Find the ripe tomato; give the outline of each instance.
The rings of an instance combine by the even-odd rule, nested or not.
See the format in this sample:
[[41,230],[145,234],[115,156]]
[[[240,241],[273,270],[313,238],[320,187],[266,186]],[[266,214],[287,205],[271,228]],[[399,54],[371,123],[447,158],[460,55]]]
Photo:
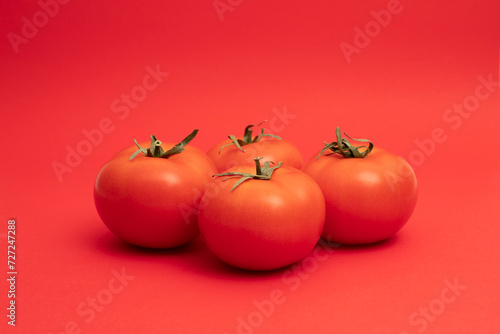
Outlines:
[[[315,179],[321,188],[325,197],[326,205],[326,220],[322,238],[335,242],[345,244],[365,244],[380,241],[390,237],[399,231],[405,224],[413,213],[417,199],[417,179],[411,167],[403,158],[376,147],[370,142],[366,140],[356,140],[370,143],[369,147],[362,151],[355,147],[346,139],[341,137],[340,128],[337,128],[337,141],[326,145],[320,153],[312,158],[305,167],[304,171]],[[329,148],[334,152],[326,153]]]
[[232,167],[245,164],[252,159],[257,156],[262,157],[264,161],[281,161],[287,165],[299,169],[303,168],[304,160],[301,153],[293,144],[274,135],[264,133],[263,127],[260,134],[252,137],[252,127],[261,125],[262,123],[256,125],[248,125],[245,129],[243,138],[237,138],[231,134],[227,139],[216,144],[206,153],[214,162],[219,172],[222,172]]
[[[260,158],[256,158],[257,174],[249,174],[256,170],[253,165],[243,165],[229,169],[226,173],[220,174],[207,185],[207,189],[200,205],[198,219],[200,231],[209,249],[219,258],[226,263],[239,268],[253,270],[271,270],[289,265],[305,257],[314,247],[318,241],[324,226],[325,208],[324,198],[319,187],[310,176],[294,168],[279,164],[272,168],[269,161],[260,169]],[[242,178],[237,180],[231,175]]]
[[[216,171],[214,164],[204,152],[190,145],[185,146],[197,134],[196,130],[179,144],[164,143],[164,147],[174,147],[164,154],[161,144],[153,135],[150,147],[149,143],[136,144],[141,148],[138,152],[136,147],[130,147],[118,153],[102,167],[96,178],[94,190],[94,200],[98,214],[106,226],[121,239],[134,245],[151,248],[167,248],[179,246],[186,243],[199,234],[195,215],[186,216],[182,209],[183,206],[196,206],[200,199],[205,185]],[[143,146],[150,148],[144,150]]]

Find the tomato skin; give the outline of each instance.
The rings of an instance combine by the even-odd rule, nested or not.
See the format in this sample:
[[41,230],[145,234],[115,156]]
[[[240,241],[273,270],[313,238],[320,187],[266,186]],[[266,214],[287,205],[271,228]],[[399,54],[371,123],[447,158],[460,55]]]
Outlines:
[[271,137],[263,137],[257,142],[242,146],[245,152],[242,151],[234,145],[227,146],[221,149],[221,147],[233,142],[229,139],[222,141],[212,147],[207,153],[215,164],[220,173],[232,167],[242,165],[246,165],[252,162],[255,157],[263,157],[262,161],[272,161],[276,163],[281,161],[288,166],[294,167],[301,170],[304,165],[304,160],[302,155],[298,149],[291,143],[283,139],[279,139]]
[[[274,171],[271,180],[248,180],[239,185],[233,192],[229,191],[238,179],[229,179],[223,182],[224,176],[213,179],[207,186],[207,190],[201,202],[198,219],[200,231],[208,247],[219,259],[228,264],[239,268],[251,270],[271,270],[289,265],[305,257],[314,247],[318,241],[323,230],[325,213],[324,198],[318,185],[306,174],[294,168],[283,166]],[[246,165],[232,168],[227,171],[255,173],[255,166]]]
[[319,153],[312,158],[304,168],[305,172],[314,178],[321,188],[325,197],[326,207],[326,219],[322,238],[331,241],[343,244],[365,244],[377,242],[388,238],[397,233],[406,223],[412,214],[416,205],[418,194],[417,182],[416,177],[410,165],[402,158],[375,146],[371,152],[366,158],[344,158],[338,154],[323,153],[317,161],[316,159]]
[[[195,208],[201,198],[204,187],[216,170],[214,165],[204,152],[188,144],[183,152],[172,156],[167,159],[148,157],[140,154],[130,161],[129,157],[138,149],[134,146],[125,149],[118,153],[102,167],[97,176],[94,187],[94,200],[97,211],[104,224],[117,236],[124,241],[138,246],[158,249],[176,247],[188,242],[199,234],[196,215],[183,212],[183,208],[188,207]],[[164,143],[163,147],[169,148],[174,146],[174,143]],[[141,143],[141,147],[149,147],[149,143]]]

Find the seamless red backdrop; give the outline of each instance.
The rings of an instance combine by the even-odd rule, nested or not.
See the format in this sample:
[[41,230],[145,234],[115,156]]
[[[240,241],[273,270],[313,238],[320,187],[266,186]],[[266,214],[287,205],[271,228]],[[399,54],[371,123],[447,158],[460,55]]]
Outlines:
[[[3,3],[1,24],[1,135],[3,151],[0,178],[0,241],[3,278],[0,285],[1,332],[27,333],[497,333],[500,329],[498,317],[499,243],[498,210],[500,175],[496,155],[499,120],[499,5],[493,1],[355,1],[272,2],[266,1],[122,1],[94,2],[43,0]],[[192,144],[206,151],[229,134],[241,135],[246,125],[267,119],[267,130],[295,143],[307,159],[334,136],[334,128],[340,125],[353,138],[365,138],[406,158],[416,171],[420,189],[417,207],[406,227],[386,242],[364,247],[317,247],[302,263],[270,273],[251,273],[228,268],[209,253],[201,238],[175,250],[148,251],[123,244],[107,230],[96,214],[91,193],[97,171],[117,150],[154,135],[165,141],[179,141],[196,127],[201,130]],[[16,297],[9,298],[7,232],[9,219],[16,220]],[[16,328],[7,324],[10,299],[16,302]]]

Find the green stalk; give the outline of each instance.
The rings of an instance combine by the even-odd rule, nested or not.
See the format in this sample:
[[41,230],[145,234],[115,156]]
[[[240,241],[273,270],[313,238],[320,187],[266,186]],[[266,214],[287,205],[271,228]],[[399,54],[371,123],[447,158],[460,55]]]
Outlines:
[[[321,151],[317,158],[318,160],[325,150],[330,150],[334,153],[329,154],[340,154],[344,158],[365,158],[370,154],[373,149],[374,145],[370,140],[364,139],[354,139],[344,133],[348,138],[354,141],[361,142],[369,142],[368,148],[367,146],[355,146],[350,143],[346,138],[342,138],[340,127],[336,127],[336,134],[337,140],[330,143],[324,142],[325,146]],[[359,149],[362,148],[367,148],[361,152]]]
[[232,187],[231,192],[244,182],[251,179],[264,180],[270,180],[273,173],[277,168],[281,167],[282,163],[283,162],[279,162],[275,167],[270,167],[271,161],[266,161],[262,167],[259,160],[263,157],[255,157],[254,160],[256,167],[256,172],[255,174],[240,172],[228,172],[214,175],[214,177],[229,176],[225,178],[224,177],[223,181],[233,178],[240,178]]
[[153,135],[151,135],[151,143],[148,149],[141,147],[138,142],[134,138],[134,142],[139,149],[131,155],[129,159],[131,160],[135,158],[138,154],[143,153],[146,157],[162,158],[167,159],[173,155],[178,154],[184,151],[186,145],[195,138],[199,130],[197,128],[179,143],[167,151],[164,151],[161,145],[162,143]]
[[234,135],[229,135],[228,137],[232,142],[228,144],[224,145],[220,148],[219,153],[220,154],[223,148],[229,146],[234,145],[243,152],[246,151],[241,147],[243,146],[258,142],[261,138],[266,137],[272,137],[281,140],[281,137],[271,134],[264,133],[264,128],[261,128],[261,134],[257,135],[252,138],[253,129],[252,128],[256,126],[259,126],[268,120],[264,120],[264,121],[256,125],[252,124],[247,126],[244,131],[243,139],[236,138]]

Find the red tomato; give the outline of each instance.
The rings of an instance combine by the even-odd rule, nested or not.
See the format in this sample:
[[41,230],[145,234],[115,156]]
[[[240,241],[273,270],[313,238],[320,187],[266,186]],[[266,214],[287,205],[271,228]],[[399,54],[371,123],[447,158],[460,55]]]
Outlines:
[[380,241],[390,237],[397,233],[406,223],[414,211],[417,199],[417,182],[416,177],[411,167],[403,158],[376,147],[371,146],[364,157],[344,157],[340,151],[337,143],[343,142],[343,153],[349,154],[348,141],[340,138],[340,129],[337,128],[337,141],[329,144],[337,153],[323,151],[311,159],[303,170],[315,179],[321,188],[325,197],[326,205],[326,220],[322,238],[331,241],[344,244],[365,244]]
[[281,161],[287,165],[299,169],[303,168],[304,160],[299,150],[291,143],[276,136],[264,133],[262,128],[261,134],[257,135],[252,138],[252,127],[261,125],[248,125],[245,130],[243,138],[237,138],[231,135],[228,139],[220,142],[212,147],[207,154],[214,162],[219,172],[222,172],[232,167],[247,164],[255,157],[262,157],[264,161],[272,161],[274,162]]
[[[179,144],[169,143],[163,143],[163,147],[172,147],[178,151],[183,151],[166,158],[153,157],[140,154],[131,159],[131,155],[137,151],[137,147],[130,147],[118,153],[100,170],[95,181],[94,198],[97,211],[104,224],[116,235],[123,240],[134,245],[151,248],[169,248],[179,246],[186,243],[199,234],[196,219],[196,215],[186,214],[185,207],[197,207],[205,185],[216,171],[214,164],[204,152],[190,145],[184,147],[192,138],[186,141],[189,137]],[[150,143],[143,143],[140,147],[150,147]],[[159,148],[154,150],[159,155]],[[196,130],[190,136],[196,135]],[[151,149],[144,153],[150,153]]]
[[[253,270],[271,270],[289,265],[303,258],[314,248],[320,237],[324,225],[325,209],[324,198],[319,187],[312,178],[297,169],[283,165],[275,170],[271,179],[248,179],[232,190],[239,178],[231,178],[226,180],[227,176],[216,177],[208,185],[200,206],[198,219],[200,231],[209,249],[219,258],[226,263],[239,268]],[[255,166],[243,165],[229,169],[225,174],[237,172],[248,173],[255,172]],[[267,162],[262,169],[265,175],[270,168]]]

